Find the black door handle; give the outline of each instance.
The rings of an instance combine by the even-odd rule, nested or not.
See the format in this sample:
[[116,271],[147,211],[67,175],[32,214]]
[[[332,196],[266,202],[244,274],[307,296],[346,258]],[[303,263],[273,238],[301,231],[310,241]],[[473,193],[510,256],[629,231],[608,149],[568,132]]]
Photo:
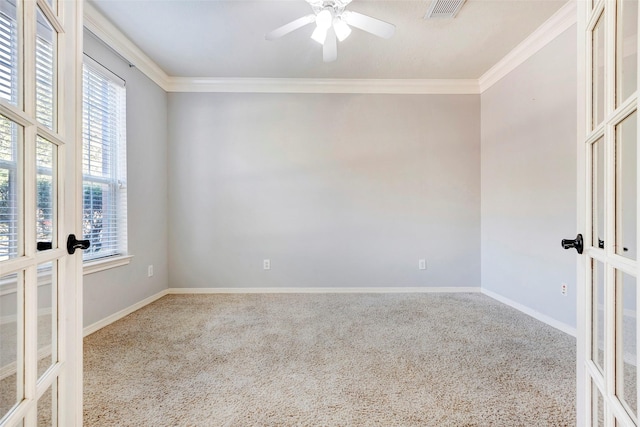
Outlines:
[[37,251],[51,250],[52,248],[52,242],[37,242]]
[[572,240],[568,239],[563,239],[561,242],[563,248],[566,249],[575,248],[579,255],[583,253],[583,238],[581,234],[578,234],[576,238]]
[[71,233],[68,237],[67,244],[67,250],[69,254],[74,254],[76,249],[79,249],[84,250],[89,248],[90,246],[90,241],[88,240],[77,240],[75,235]]

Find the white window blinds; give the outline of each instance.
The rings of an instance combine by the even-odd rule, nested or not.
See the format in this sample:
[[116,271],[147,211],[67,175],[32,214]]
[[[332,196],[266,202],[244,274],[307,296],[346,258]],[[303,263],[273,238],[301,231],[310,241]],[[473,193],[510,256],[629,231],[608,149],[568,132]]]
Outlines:
[[6,100],[12,104],[17,104],[18,87],[17,64],[17,25],[15,17],[16,12],[15,7],[5,2],[0,2],[0,97]]
[[[0,261],[16,257],[18,253],[18,230],[19,222],[18,199],[18,191],[19,179],[17,165],[20,159],[19,140],[21,133],[18,126],[3,116],[0,116]],[[0,99],[14,105],[18,103],[18,75],[17,71],[18,57],[17,13],[15,5],[2,1],[0,5]]]
[[54,97],[55,91],[55,76],[54,71],[56,66],[55,49],[54,50],[56,33],[38,7],[37,18],[36,59],[36,117],[38,121],[50,129],[55,129],[55,101]]
[[126,180],[126,96],[123,82],[94,61],[85,56],[83,72],[83,236],[91,241],[91,247],[82,254],[85,261],[116,255],[127,254],[127,203]]
[[[19,205],[21,178],[18,174],[18,164],[22,162],[21,147],[22,128],[4,116],[0,116],[0,261],[18,256],[18,230],[20,218]],[[35,59],[36,99],[36,119],[49,129],[55,129],[55,57],[56,33],[48,22],[41,10],[37,7],[37,29]],[[9,1],[0,1],[0,101],[18,105],[18,66],[19,62],[18,47],[18,31],[16,3]],[[51,144],[38,135],[36,151],[37,188],[36,235],[38,241],[51,242],[53,234],[53,222],[55,206],[53,186],[54,152]]]

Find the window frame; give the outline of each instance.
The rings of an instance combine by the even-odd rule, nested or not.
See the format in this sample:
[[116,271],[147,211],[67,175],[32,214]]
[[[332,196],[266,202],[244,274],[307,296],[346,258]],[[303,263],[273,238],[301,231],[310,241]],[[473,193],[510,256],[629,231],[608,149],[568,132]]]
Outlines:
[[[102,256],[89,256],[95,253],[90,250],[83,252],[83,270],[85,275],[129,264],[133,256],[128,253],[128,229],[127,185],[126,122],[127,118],[126,109],[126,88],[125,81],[85,53],[83,59],[83,130],[82,134],[83,152],[82,193],[85,194],[85,184],[106,185],[114,192],[108,197],[113,197],[112,206],[115,212],[111,217],[112,224],[107,227],[116,229],[116,247],[111,250],[112,252]],[[84,80],[86,67],[95,75],[106,80],[121,92],[119,105],[115,106],[117,116],[117,140],[113,148],[115,155],[110,165],[110,176],[95,176],[85,173],[84,167],[85,145],[85,115],[84,110],[86,103],[86,96]],[[83,218],[85,209],[83,196]]]

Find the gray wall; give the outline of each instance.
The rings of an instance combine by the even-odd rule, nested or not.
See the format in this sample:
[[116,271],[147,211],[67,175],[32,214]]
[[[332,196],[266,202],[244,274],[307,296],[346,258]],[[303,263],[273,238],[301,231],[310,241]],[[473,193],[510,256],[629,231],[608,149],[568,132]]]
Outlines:
[[[480,286],[480,96],[472,95],[201,94],[179,93],[169,95],[169,154],[170,282],[172,287],[219,287]],[[427,258],[427,271],[418,271],[418,258]],[[272,270],[262,270],[262,259],[271,259]]]
[[[164,91],[139,71],[131,67],[102,44],[91,34],[85,31],[84,49],[86,53],[126,81],[127,99],[128,217],[128,238],[129,251],[134,257],[129,265],[84,276],[84,326],[89,325],[161,291],[168,287],[167,255],[168,215],[167,197],[167,96]],[[147,278],[147,267],[150,263],[154,265],[154,277]]]
[[[575,186],[576,50],[575,29],[570,29],[481,95],[192,94],[167,94],[140,73],[131,68],[87,34],[86,51],[127,80],[128,96],[129,215],[130,251],[135,257],[130,265],[85,277],[85,324],[91,324],[168,287],[480,286],[568,325],[575,326],[575,254],[561,250],[559,239],[575,235]],[[569,283],[569,297],[560,296],[560,283]],[[417,259],[427,258],[427,271],[417,270]],[[148,264],[155,264],[155,278],[145,277]],[[262,270],[262,260],[268,258],[272,263],[271,271]]]
[[[562,250],[560,243],[561,238],[574,238],[576,231],[576,56],[576,29],[572,27],[488,90],[481,95],[482,129],[481,169],[482,173],[482,287],[573,327],[576,323],[576,253]],[[569,284],[569,296],[563,297],[560,293],[561,282]]]

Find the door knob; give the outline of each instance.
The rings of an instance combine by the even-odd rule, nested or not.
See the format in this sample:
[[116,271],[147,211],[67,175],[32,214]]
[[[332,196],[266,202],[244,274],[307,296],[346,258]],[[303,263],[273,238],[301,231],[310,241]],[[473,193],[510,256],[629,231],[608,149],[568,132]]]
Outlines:
[[77,240],[75,235],[71,233],[68,237],[67,244],[67,249],[69,254],[74,254],[76,249],[79,249],[84,250],[89,248],[90,246],[90,241],[88,240]]
[[579,255],[583,253],[583,238],[581,234],[578,234],[576,238],[572,240],[570,239],[563,239],[561,242],[563,248],[566,249],[575,248]]

